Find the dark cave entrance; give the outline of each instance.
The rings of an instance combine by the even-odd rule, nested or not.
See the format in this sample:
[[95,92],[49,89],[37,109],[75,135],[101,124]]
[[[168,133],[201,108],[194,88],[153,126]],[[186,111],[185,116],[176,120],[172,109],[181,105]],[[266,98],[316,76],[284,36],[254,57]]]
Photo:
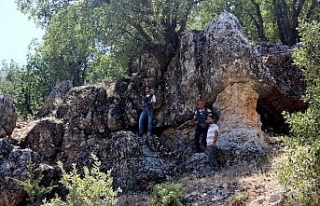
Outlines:
[[260,116],[260,120],[262,124],[261,129],[264,132],[268,134],[275,135],[285,135],[289,134],[290,130],[290,126],[286,121],[283,115],[282,116],[282,112],[276,111],[265,110],[264,108],[259,105],[259,101],[257,107],[257,111]]
[[290,124],[286,122],[286,120],[283,114],[283,111],[288,111],[286,112],[292,113],[300,111],[305,111],[307,108],[307,104],[303,102],[301,98],[284,96],[284,95],[280,93],[277,89],[273,89],[269,94],[263,96],[259,96],[256,110],[260,116],[260,120],[262,124],[261,129],[264,132],[273,135],[288,135],[290,132]]

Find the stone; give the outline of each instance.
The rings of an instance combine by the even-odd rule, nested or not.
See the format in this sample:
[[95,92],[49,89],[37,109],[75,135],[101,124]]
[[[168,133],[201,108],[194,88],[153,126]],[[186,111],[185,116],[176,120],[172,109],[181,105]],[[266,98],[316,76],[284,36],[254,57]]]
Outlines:
[[62,145],[62,139],[64,135],[64,127],[63,122],[52,119],[43,119],[38,122],[35,125],[28,133],[24,139],[22,145],[26,148],[30,148],[41,156],[42,161],[52,164],[55,163],[55,159],[57,154],[60,150]]
[[272,203],[279,202],[284,198],[278,193],[276,194],[271,194],[269,197],[269,201],[268,199],[269,203]]
[[1,94],[0,95],[0,138],[10,136],[15,128],[17,119],[17,115],[14,103],[12,99],[9,95]]
[[250,83],[236,83],[226,87],[225,90],[218,95],[213,106],[219,108],[222,114],[219,121],[221,128],[219,132],[218,146],[220,149],[232,151],[241,151],[241,153],[249,153],[262,152],[264,148],[267,148],[265,137],[261,130],[261,125],[258,114],[256,111],[258,97],[258,93],[254,90],[254,86]]
[[61,104],[71,88],[73,87],[72,82],[68,80],[64,81],[63,81],[54,87],[47,97],[45,102],[35,116],[36,119],[42,118],[51,115],[55,115],[56,110]]
[[34,164],[36,165],[40,163],[40,158],[38,154],[33,151],[29,149],[22,149],[14,147],[7,139],[0,138],[0,153],[1,151],[0,160],[0,205],[9,206],[16,206],[23,203],[26,197],[26,193],[13,179],[24,181],[27,177],[28,171],[28,164]]

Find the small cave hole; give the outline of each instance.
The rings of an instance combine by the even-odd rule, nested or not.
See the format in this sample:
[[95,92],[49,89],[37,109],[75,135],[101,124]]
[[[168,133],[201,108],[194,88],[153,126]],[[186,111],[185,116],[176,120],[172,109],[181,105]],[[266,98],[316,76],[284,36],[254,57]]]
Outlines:
[[277,109],[272,107],[268,107],[268,105],[265,105],[262,101],[258,101],[257,107],[256,110],[260,116],[260,120],[262,124],[261,129],[264,132],[271,135],[288,135],[290,131],[290,127],[289,123],[286,122],[284,116],[282,115],[282,111],[278,111]]

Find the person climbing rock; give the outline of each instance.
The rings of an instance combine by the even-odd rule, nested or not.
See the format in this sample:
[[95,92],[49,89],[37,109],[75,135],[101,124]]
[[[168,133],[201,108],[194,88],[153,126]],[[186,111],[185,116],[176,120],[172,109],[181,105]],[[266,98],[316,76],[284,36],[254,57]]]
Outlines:
[[204,148],[205,149],[207,145],[206,140],[208,127],[207,118],[210,113],[211,115],[211,110],[208,108],[206,108],[204,100],[198,100],[196,109],[194,112],[193,122],[194,122],[196,126],[195,130],[194,139],[194,148],[197,153],[201,152],[202,151],[200,145],[200,137],[202,137],[201,140],[201,142]]
[[207,147],[209,164],[211,169],[211,172],[215,172],[218,170],[219,166],[218,162],[217,161],[217,142],[219,134],[219,127],[217,124],[217,122],[219,118],[217,115],[212,115],[214,114],[207,116],[207,122],[209,125],[206,141],[207,143]]
[[142,98],[142,111],[139,118],[139,134],[140,138],[143,134],[144,130],[143,124],[144,125],[145,120],[149,121],[148,122],[147,133],[147,135],[151,135],[153,127],[153,120],[154,110],[153,108],[156,102],[156,97],[153,91],[150,86],[145,86],[145,89],[144,94]]

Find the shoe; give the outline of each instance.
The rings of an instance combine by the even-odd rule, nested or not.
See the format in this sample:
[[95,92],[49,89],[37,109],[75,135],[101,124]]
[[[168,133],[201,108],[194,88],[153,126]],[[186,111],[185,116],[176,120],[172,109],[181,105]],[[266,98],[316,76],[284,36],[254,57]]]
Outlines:
[[151,133],[147,133],[147,136],[151,136]]
[[138,136],[141,137],[144,135],[141,133],[140,132]]

